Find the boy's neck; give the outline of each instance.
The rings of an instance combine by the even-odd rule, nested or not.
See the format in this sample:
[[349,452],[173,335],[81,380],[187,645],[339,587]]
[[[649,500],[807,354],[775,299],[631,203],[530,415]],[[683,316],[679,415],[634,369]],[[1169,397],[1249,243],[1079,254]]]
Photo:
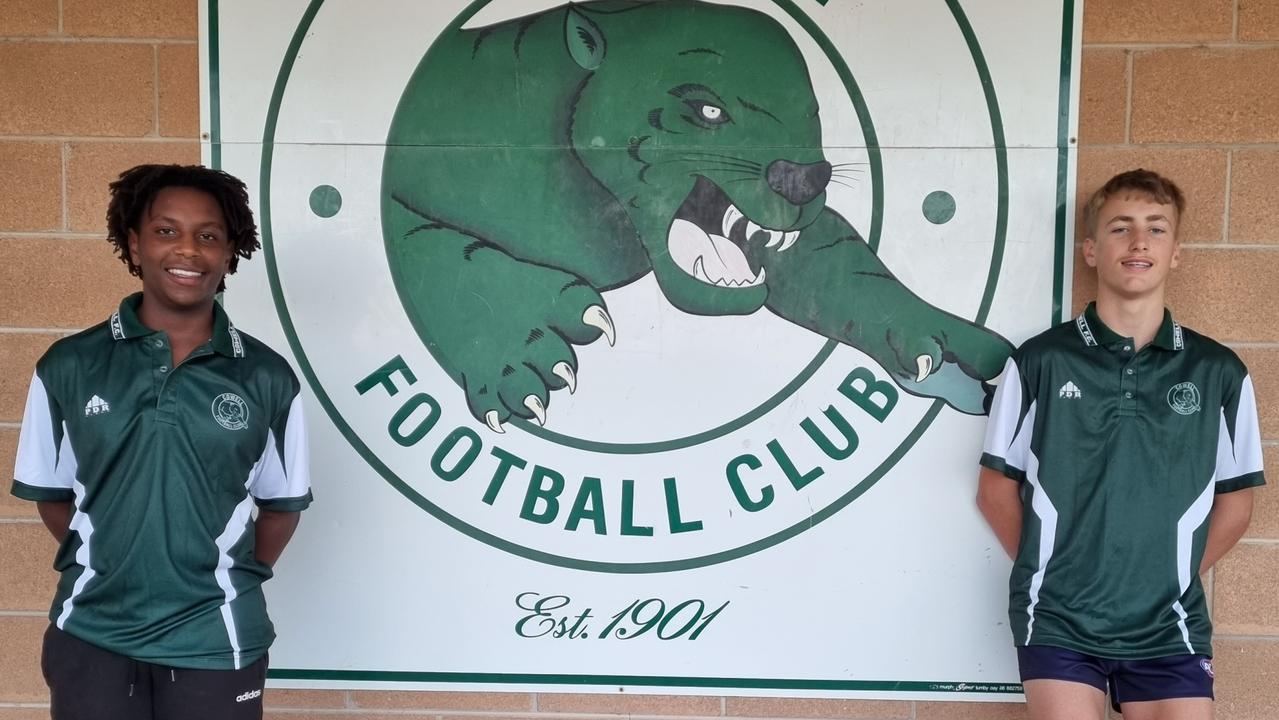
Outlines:
[[174,365],[180,363],[196,348],[212,337],[214,321],[214,315],[212,302],[206,307],[178,310],[166,307],[160,303],[148,303],[145,293],[137,312],[139,321],[152,330],[164,332],[168,337],[173,356],[172,361]]
[[1096,302],[1096,312],[1104,324],[1116,333],[1133,339],[1135,347],[1139,349],[1151,343],[1162,325],[1165,311],[1164,294],[1160,292],[1137,298],[1122,298],[1100,290]]

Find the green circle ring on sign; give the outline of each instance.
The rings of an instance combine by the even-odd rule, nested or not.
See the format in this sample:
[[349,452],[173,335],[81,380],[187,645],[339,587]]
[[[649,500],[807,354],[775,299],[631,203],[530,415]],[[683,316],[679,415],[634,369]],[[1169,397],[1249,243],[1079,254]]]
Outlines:
[[[310,28],[325,0],[311,0],[300,20],[287,49],[272,92],[264,131],[261,167],[261,231],[273,301],[288,342],[306,380],[331,421],[360,456],[403,496],[449,527],[500,550],[541,563],[580,570],[628,574],[669,572],[703,567],[747,556],[785,541],[833,516],[872,487],[911,449],[935,419],[945,403],[937,399],[898,447],[856,486],[820,510],[790,526],[758,540],[728,550],[680,560],[623,563],[572,558],[525,547],[465,523],[426,498],[389,468],[360,438],[341,415],[317,377],[303,349],[285,300],[275,255],[271,219],[271,173],[279,111],[292,69]],[[1008,169],[1003,124],[989,69],[973,30],[958,0],[945,0],[971,53],[979,76],[991,122],[994,150],[996,154],[998,193],[994,245],[983,296],[975,321],[982,324],[989,314],[1003,258],[1008,212]],[[883,214],[882,161],[868,110],[849,69],[829,39],[813,21],[790,0],[772,0],[789,15],[817,42],[837,71],[857,111],[863,129],[871,168],[873,193],[871,227],[867,242],[873,250],[878,248]],[[830,340],[799,376],[758,409],[722,428],[725,433],[753,421],[795,389],[823,363],[838,344]],[[491,0],[474,0],[440,34],[457,30]],[[714,430],[695,436],[680,448],[705,441]],[[584,449],[618,444],[593,443],[572,439]],[[651,444],[664,446],[630,452],[657,452],[678,441]],[[627,452],[627,445],[604,452]]]

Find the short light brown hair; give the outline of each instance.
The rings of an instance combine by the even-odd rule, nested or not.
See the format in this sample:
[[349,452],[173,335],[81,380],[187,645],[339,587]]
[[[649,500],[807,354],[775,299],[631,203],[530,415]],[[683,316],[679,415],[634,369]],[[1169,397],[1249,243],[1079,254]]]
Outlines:
[[1095,191],[1084,206],[1084,222],[1087,238],[1095,238],[1099,212],[1103,205],[1111,198],[1123,195],[1136,195],[1145,197],[1156,203],[1175,206],[1178,224],[1186,207],[1183,193],[1173,181],[1152,171],[1139,168],[1117,174]]

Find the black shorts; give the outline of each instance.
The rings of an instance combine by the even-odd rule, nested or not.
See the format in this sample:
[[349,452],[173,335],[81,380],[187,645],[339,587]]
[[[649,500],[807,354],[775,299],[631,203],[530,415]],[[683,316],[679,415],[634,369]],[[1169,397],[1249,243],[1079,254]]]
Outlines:
[[1121,703],[1200,697],[1213,698],[1213,672],[1209,656],[1186,654],[1140,660],[1109,660],[1057,647],[1032,645],[1017,647],[1021,681],[1044,679],[1063,680],[1091,685],[1104,693],[1109,692],[1113,708],[1118,712]]
[[84,642],[51,625],[44,636],[42,671],[51,691],[51,720],[260,720],[262,716],[262,696],[268,660],[265,655],[255,663],[239,670],[199,670],[174,668],[138,661],[106,651]]

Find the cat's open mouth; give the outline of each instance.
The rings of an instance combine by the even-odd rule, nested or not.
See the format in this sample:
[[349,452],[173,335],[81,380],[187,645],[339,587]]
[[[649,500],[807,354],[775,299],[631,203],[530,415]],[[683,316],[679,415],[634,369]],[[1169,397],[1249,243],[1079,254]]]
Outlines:
[[781,252],[791,247],[799,237],[800,230],[784,231],[763,227],[743,214],[717,185],[704,177],[699,177],[693,189],[677,211],[668,231],[668,250],[671,258],[679,268],[701,282],[727,288],[755,287],[764,283],[765,273],[763,266],[748,259],[745,249],[752,240],[765,242],[765,246]]

